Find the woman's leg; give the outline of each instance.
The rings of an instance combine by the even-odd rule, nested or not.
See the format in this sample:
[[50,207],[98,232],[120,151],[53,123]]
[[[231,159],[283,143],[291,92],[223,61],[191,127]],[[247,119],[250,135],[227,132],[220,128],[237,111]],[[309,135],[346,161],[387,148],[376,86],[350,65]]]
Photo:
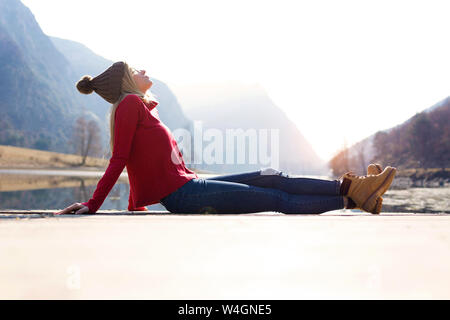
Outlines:
[[291,177],[285,173],[271,168],[268,168],[257,171],[213,177],[204,180],[211,180],[232,182],[245,184],[260,187],[278,189],[293,194],[325,195],[329,195],[333,196],[340,195],[340,182],[336,180],[328,180],[297,177]]
[[344,208],[344,200],[342,196],[334,195],[323,195],[291,194],[278,189],[259,187],[245,184],[209,179],[192,179],[176,191],[160,201],[171,213],[211,213],[226,214],[249,213],[269,211],[273,211],[290,214],[317,214],[332,210],[336,210]]

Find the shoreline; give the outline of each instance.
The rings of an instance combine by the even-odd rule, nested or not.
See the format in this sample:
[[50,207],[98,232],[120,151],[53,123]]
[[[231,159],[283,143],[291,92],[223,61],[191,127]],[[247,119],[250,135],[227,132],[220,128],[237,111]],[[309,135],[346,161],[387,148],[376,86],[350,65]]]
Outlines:
[[[75,172],[92,172],[99,173],[103,174],[108,166],[97,166],[44,166],[4,166],[0,165],[0,174],[4,173],[5,174],[14,173],[14,171],[19,172],[23,172],[21,174],[26,174],[31,172],[44,171],[58,171],[67,173],[68,172],[74,172],[74,175],[79,175]],[[223,173],[218,173],[205,170],[198,169],[188,168],[198,174],[210,174],[214,175]],[[125,166],[123,174],[127,175],[127,171]],[[30,173],[33,174],[38,174],[36,173]],[[67,175],[66,173],[62,175]]]
[[414,169],[407,169],[399,170],[396,176],[392,185],[393,188],[399,188],[422,187],[432,188],[439,187],[450,187],[450,168],[440,169],[434,168],[430,169],[416,168]]
[[99,166],[31,166],[33,165],[27,166],[1,166],[0,164],[0,170],[45,170],[66,171],[105,171],[107,167]]
[[[394,182],[399,179],[407,179],[411,180],[413,184],[422,181],[425,183],[450,183],[450,168],[442,169],[429,169],[418,168],[414,169],[410,169],[398,170]],[[108,166],[63,166],[41,165],[12,165],[12,166],[0,164],[0,173],[3,172],[16,170],[25,171],[43,171],[47,170],[64,172],[71,171],[100,171],[104,172]],[[229,174],[227,173],[220,173],[199,169],[187,168],[197,173],[204,174]],[[126,172],[126,168],[124,168],[124,172]]]

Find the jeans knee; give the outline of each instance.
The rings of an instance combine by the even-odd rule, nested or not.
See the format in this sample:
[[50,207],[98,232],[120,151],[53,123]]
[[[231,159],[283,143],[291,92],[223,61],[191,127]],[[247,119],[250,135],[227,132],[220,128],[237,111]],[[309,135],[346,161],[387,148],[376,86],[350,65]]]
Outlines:
[[281,173],[281,171],[271,168],[265,168],[261,170],[261,175],[280,175]]

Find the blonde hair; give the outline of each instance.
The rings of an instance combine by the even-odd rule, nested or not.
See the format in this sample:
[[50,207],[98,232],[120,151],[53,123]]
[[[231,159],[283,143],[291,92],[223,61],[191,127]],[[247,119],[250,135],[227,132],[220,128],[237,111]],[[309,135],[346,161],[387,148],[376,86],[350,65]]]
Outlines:
[[138,88],[134,80],[133,75],[133,71],[126,62],[125,65],[124,75],[122,81],[121,94],[119,98],[111,107],[110,116],[109,114],[110,120],[110,142],[111,154],[113,153],[114,141],[114,132],[115,116],[115,112],[118,106],[123,99],[127,96],[131,94],[135,94],[135,95],[139,96],[144,103],[148,104],[152,101],[157,101],[152,93],[148,89],[146,93],[144,93]]

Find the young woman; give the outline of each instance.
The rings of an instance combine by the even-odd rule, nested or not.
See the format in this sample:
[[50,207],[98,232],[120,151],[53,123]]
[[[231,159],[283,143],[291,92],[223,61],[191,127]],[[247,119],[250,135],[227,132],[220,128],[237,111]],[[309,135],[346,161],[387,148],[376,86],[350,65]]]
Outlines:
[[84,94],[89,94],[94,91],[107,101],[112,104],[110,123],[112,158],[91,199],[83,203],[75,203],[54,214],[77,213],[96,213],[126,166],[130,184],[128,211],[148,210],[145,206],[160,203],[171,213],[208,213],[229,214],[273,211],[290,214],[318,213],[345,208],[357,208],[376,214],[381,211],[382,197],[394,179],[396,168],[386,167],[383,171],[376,165],[369,166],[367,176],[357,176],[347,172],[340,180],[327,180],[293,177],[272,168],[232,175],[225,175],[204,179],[186,167],[181,153],[171,132],[160,120],[156,107],[158,103],[150,92],[152,83],[145,71],[131,68],[124,62],[117,62],[97,77],[84,76],[76,85],[79,91]]

